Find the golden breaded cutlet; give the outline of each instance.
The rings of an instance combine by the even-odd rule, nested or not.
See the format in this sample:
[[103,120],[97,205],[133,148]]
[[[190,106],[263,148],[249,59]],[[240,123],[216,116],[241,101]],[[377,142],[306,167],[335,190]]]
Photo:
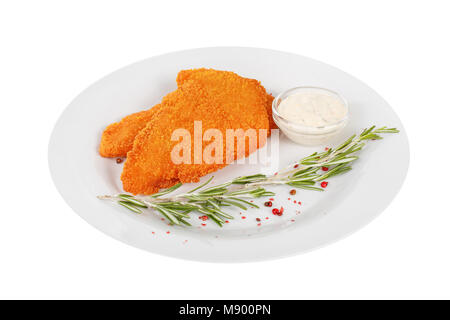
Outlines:
[[[223,150],[223,163],[202,164],[193,164],[193,159],[191,151],[191,164],[174,164],[170,155],[174,147],[180,141],[171,141],[171,137],[174,130],[182,128],[187,130],[192,138],[194,134],[194,121],[202,121],[203,134],[207,129],[218,129],[226,137],[226,129],[262,129],[269,130],[269,122],[264,101],[259,94],[239,90],[232,90],[233,83],[227,84],[229,95],[223,94],[217,95],[215,91],[207,90],[203,84],[197,81],[185,80],[177,90],[167,95],[163,100],[161,109],[136,136],[132,150],[128,153],[121,177],[125,191],[135,194],[151,194],[156,192],[161,188],[168,187],[179,182],[196,182],[202,176],[226,166],[226,157],[231,151],[235,158],[239,156],[235,150],[227,150],[224,143]],[[259,148],[266,143],[265,137],[258,144]],[[194,150],[194,139],[191,139],[191,150]],[[249,155],[250,150],[246,149],[245,156]],[[203,142],[203,151],[208,143]],[[236,92],[245,97],[236,96]]]
[[100,155],[103,157],[125,157],[128,151],[132,148],[135,137],[146,125],[161,108],[161,104],[158,104],[151,108],[151,109],[135,113],[125,117],[119,122],[109,125],[104,131],[102,135],[99,150]]

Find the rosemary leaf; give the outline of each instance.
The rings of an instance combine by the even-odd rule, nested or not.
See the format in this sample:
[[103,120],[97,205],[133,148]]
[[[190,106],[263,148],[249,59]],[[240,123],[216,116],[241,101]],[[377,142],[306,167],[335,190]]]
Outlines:
[[234,197],[230,197],[230,199],[240,202],[244,203],[250,206],[255,208],[259,208],[259,206],[253,203],[240,198]]
[[147,205],[141,201],[140,201],[129,195],[121,194],[119,194],[118,197],[125,201],[125,202],[130,203],[136,206],[144,208],[147,208]]
[[325,191],[321,188],[311,186],[303,185],[298,185],[300,186],[296,186],[296,188],[299,188],[307,190],[320,191]]
[[188,226],[192,226],[192,225],[183,219],[179,219],[180,222]]
[[157,210],[171,222],[174,224],[178,225],[180,224],[179,220],[168,211],[161,207],[156,207],[156,211]]
[[151,195],[151,197],[156,198],[157,198],[161,196],[168,194],[174,191],[183,185],[181,184],[183,183],[179,183],[175,185],[162,191]]
[[136,213],[141,214],[142,212],[143,211],[138,208],[137,208],[130,203],[126,201],[118,201],[119,204],[132,211]]
[[213,175],[211,178],[206,181],[206,182],[195,188],[187,192],[188,193],[193,193],[193,192],[198,190],[202,188],[211,182],[214,177]]

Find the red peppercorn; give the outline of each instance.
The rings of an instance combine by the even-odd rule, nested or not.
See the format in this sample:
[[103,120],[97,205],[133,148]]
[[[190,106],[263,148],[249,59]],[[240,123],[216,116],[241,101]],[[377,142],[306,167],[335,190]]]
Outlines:
[[328,184],[328,182],[323,181],[321,184],[322,189],[323,188],[326,188]]
[[267,207],[271,207],[272,206],[272,202],[270,201],[268,201],[263,204]]
[[279,210],[276,208],[275,207],[272,211],[272,212],[274,215],[278,215],[279,214]]
[[256,222],[257,220],[258,222],[262,220],[260,218],[256,218]]
[[293,188],[290,192],[291,195],[295,195],[296,194],[296,190],[294,189]]
[[123,161],[122,160],[121,158],[117,158],[116,161],[117,164],[119,164]]
[[324,171],[328,171],[330,169],[327,167],[322,167],[323,172]]
[[299,166],[297,163],[295,166],[294,164],[294,168],[298,168]]

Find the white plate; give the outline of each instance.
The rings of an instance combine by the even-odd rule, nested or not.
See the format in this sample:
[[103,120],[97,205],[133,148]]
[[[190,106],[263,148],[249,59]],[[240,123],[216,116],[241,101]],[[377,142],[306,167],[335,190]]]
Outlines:
[[[282,257],[313,249],[341,238],[357,230],[368,223],[388,205],[400,188],[406,175],[409,161],[408,141],[403,126],[394,112],[380,96],[362,82],[335,68],[317,61],[294,54],[264,49],[250,48],[219,47],[189,50],[162,55],[139,62],[114,72],[86,89],[68,106],[56,124],[49,145],[49,161],[52,177],[60,193],[73,210],[94,227],[123,242],[156,253],[179,258],[205,261],[226,262],[254,261]],[[402,131],[398,134],[388,135],[384,140],[371,142],[348,174],[330,179],[326,192],[298,191],[296,196],[289,196],[289,187],[269,188],[277,193],[274,206],[286,208],[283,217],[274,216],[269,208],[254,209],[242,212],[234,211],[236,218],[221,229],[209,220],[206,226],[193,214],[194,228],[170,226],[158,216],[150,212],[140,215],[136,215],[114,203],[98,200],[97,195],[121,192],[120,174],[121,168],[113,159],[101,158],[97,152],[102,130],[109,124],[128,114],[151,107],[160,101],[163,96],[176,88],[175,78],[180,69],[204,67],[233,71],[243,76],[260,80],[267,90],[275,95],[288,88],[308,85],[328,88],[340,93],[349,101],[351,120],[345,131],[328,144],[333,146],[352,134],[373,124],[396,127]],[[324,147],[301,147],[280,136],[280,161],[281,167]],[[241,175],[255,173],[268,169],[252,165],[231,165],[213,174],[217,183]],[[257,225],[256,217],[262,218],[261,226]],[[303,204],[293,203],[294,198]]]

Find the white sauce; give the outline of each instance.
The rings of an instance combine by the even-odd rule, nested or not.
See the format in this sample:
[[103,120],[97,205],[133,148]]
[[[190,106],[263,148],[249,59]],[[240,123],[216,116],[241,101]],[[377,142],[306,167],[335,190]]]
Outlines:
[[292,140],[297,143],[304,145],[319,145],[325,143],[345,127],[348,121],[348,107],[346,102],[337,94],[326,89],[307,87],[294,88],[280,95],[274,102],[277,107],[277,112],[279,116],[275,113],[273,115],[274,120],[280,129]]
[[278,111],[282,117],[291,121],[305,126],[314,127],[321,127],[336,123],[345,118],[348,112],[348,109],[346,105],[338,96],[332,95],[322,91],[312,89],[310,90],[296,93],[289,96],[282,100],[278,107]]

